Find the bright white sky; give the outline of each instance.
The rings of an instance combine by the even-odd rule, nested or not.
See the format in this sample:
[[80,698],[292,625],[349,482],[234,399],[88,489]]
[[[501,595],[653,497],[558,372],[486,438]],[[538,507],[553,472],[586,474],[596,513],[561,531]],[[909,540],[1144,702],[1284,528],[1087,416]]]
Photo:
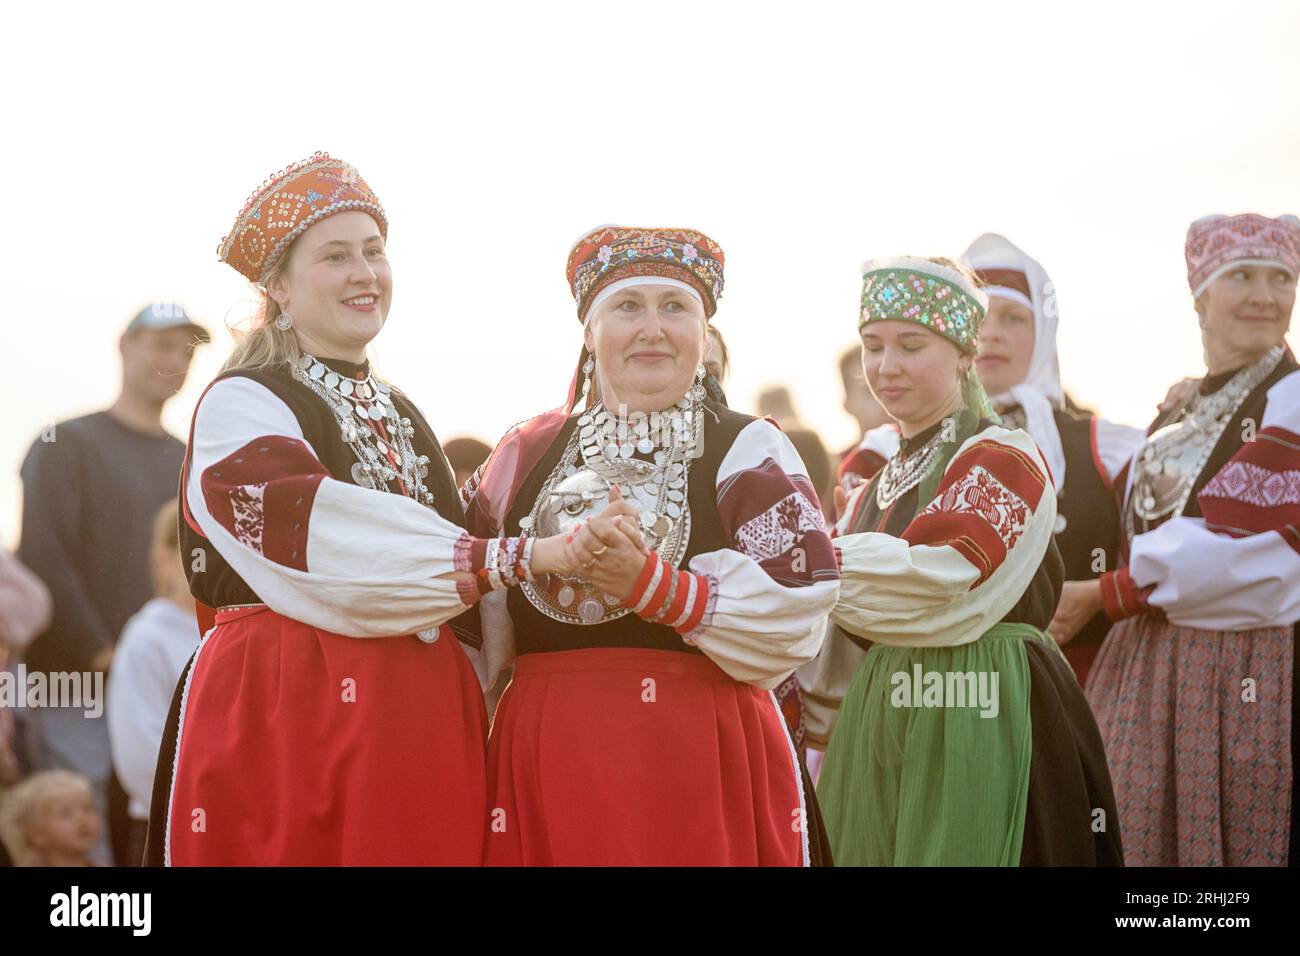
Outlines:
[[183,438],[193,403],[230,345],[222,326],[252,307],[248,285],[214,253],[248,194],[271,172],[322,148],[356,165],[388,208],[396,303],[373,350],[377,366],[417,400],[443,439],[469,433],[494,441],[510,424],[561,401],[581,337],[563,274],[568,245],[586,228],[604,222],[686,225],[707,231],[727,252],[726,289],[716,321],[733,350],[732,402],[748,409],[762,385],[787,382],[802,416],[835,448],[857,437],[844,411],[836,358],[854,340],[860,261],[898,253],[958,255],[979,232],[1000,231],[1042,261],[1057,286],[1064,385],[1107,417],[1144,426],[1171,381],[1204,370],[1181,254],[1187,224],[1210,212],[1300,212],[1300,5],[1289,3],[771,3],[603,4],[562,2],[435,5],[227,3],[21,4],[6,11],[4,184],[5,331],[14,381],[0,433],[0,542],[16,540],[22,453],[45,424],[108,405],[119,387],[116,339],[126,319],[148,300],[180,301],[218,333],[164,419]]

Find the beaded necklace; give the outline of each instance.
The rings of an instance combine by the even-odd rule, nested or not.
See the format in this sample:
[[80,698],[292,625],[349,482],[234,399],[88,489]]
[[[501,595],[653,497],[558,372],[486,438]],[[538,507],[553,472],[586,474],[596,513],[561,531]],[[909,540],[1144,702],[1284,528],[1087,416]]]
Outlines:
[[920,483],[934,461],[943,442],[944,435],[949,427],[946,419],[944,424],[918,448],[905,453],[901,450],[892,456],[881,471],[876,487],[876,506],[882,511],[891,506],[897,499]]
[[416,454],[412,442],[414,428],[409,418],[400,416],[392,398],[390,385],[376,381],[369,373],[354,379],[340,375],[310,354],[303,354],[291,370],[293,377],[322,399],[333,414],[343,440],[352,450],[357,460],[351,467],[351,478],[357,485],[383,491],[392,491],[389,482],[397,481],[397,491],[429,507],[434,507],[434,496],[423,481],[428,474],[429,456]]

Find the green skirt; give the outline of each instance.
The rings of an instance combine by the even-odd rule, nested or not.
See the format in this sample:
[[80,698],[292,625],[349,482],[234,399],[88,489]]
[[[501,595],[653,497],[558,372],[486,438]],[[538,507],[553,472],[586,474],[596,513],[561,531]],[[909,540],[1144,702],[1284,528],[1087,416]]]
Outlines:
[[974,642],[956,647],[905,647],[874,644],[847,690],[827,751],[817,791],[836,865],[887,866],[1012,866],[1019,865],[1027,804],[1031,758],[1030,673],[1024,641],[1038,639],[1060,653],[1052,638],[1030,625],[1001,623]]

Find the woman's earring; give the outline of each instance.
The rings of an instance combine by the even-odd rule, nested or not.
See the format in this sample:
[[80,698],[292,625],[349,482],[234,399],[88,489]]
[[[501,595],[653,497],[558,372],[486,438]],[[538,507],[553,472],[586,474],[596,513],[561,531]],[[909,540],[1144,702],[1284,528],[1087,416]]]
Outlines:
[[591,389],[595,365],[593,357],[589,357],[581,368],[584,375],[584,380],[582,388],[582,396],[585,401]]
[[275,328],[281,331],[287,331],[293,326],[293,319],[291,315],[285,311],[281,311],[281,313],[275,318],[274,323]]
[[703,401],[706,396],[706,391],[703,385],[704,379],[707,373],[705,366],[701,363],[697,368],[695,385],[691,388],[691,397],[696,401]]

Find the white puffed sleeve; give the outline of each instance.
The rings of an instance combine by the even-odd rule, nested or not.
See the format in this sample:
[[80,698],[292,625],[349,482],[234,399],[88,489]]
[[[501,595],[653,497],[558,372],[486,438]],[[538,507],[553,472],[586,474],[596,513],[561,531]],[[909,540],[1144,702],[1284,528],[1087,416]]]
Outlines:
[[1169,621],[1179,626],[1226,630],[1241,630],[1292,625],[1300,619],[1300,372],[1293,372],[1270,387],[1259,429],[1210,480],[1197,496],[1202,517],[1177,516],[1132,540],[1128,568],[1116,573],[1115,587],[1128,598],[1115,602],[1131,613],[1147,606],[1162,609]]
[[842,535],[834,540],[841,557],[841,593],[830,617],[846,630],[874,642],[915,646],[955,646],[976,640],[1014,606],[1029,585],[1049,545],[1056,514],[1056,503],[1038,447],[1024,431],[992,426],[966,441],[950,461],[934,499],[919,512],[900,537],[873,532]]
[[767,420],[755,420],[742,429],[718,468],[717,487],[718,511],[732,547],[696,555],[684,571],[647,566],[647,575],[628,602],[636,612],[674,627],[736,680],[771,690],[816,654],[821,642],[823,621],[834,602],[839,586],[834,554],[817,499],[803,463],[787,437]]
[[294,414],[271,390],[247,377],[232,377],[217,381],[199,401],[187,461],[186,500],[192,521],[227,563],[270,608],[290,618],[339,634],[364,638],[407,634],[438,626],[466,610],[478,592],[443,575],[471,568],[473,538],[429,508],[404,496],[372,490],[333,479],[308,443]]

